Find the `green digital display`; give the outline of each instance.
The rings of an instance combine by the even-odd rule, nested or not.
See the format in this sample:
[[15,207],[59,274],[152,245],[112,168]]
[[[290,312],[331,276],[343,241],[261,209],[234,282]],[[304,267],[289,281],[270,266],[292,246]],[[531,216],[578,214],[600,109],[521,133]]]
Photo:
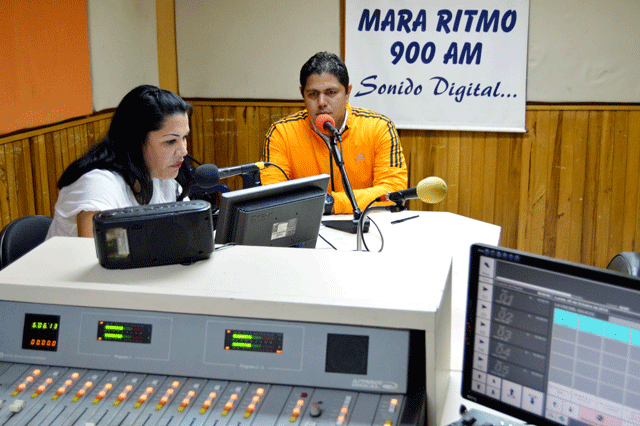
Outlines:
[[152,324],[144,324],[121,322],[99,321],[97,335],[97,339],[101,341],[123,342],[130,343],[142,343],[151,344]]
[[255,352],[278,353],[282,353],[283,347],[283,333],[265,332],[230,330],[226,330],[224,344],[226,350],[250,351]]

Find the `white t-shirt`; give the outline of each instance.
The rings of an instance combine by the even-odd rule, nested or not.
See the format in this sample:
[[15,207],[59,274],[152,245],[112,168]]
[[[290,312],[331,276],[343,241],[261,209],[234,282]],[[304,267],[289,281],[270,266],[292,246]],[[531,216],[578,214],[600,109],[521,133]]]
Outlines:
[[[56,236],[78,236],[76,215],[82,211],[100,211],[141,205],[137,201],[131,189],[120,174],[107,170],[95,169],[81,176],[78,180],[60,190],[55,207],[54,218],[47,235],[47,239]],[[162,180],[153,178],[153,195],[149,204],[155,204],[171,202],[175,202],[181,189],[180,185],[173,179]]]

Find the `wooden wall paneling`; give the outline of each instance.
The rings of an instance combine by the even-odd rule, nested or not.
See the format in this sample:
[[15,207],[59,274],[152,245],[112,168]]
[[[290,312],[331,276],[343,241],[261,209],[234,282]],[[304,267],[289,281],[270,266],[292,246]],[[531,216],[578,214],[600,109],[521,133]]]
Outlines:
[[551,256],[556,256],[558,236],[558,207],[560,184],[560,175],[561,167],[560,163],[562,151],[562,120],[563,116],[561,111],[550,111],[549,118],[549,129],[548,136],[549,138],[547,147],[549,150],[547,158],[548,162],[547,169],[548,177],[546,191],[546,201],[544,223],[543,253],[546,253]]
[[[65,167],[64,153],[62,137],[62,132],[58,131],[48,133],[52,136],[51,137],[53,150],[55,158],[54,160],[55,164],[55,170],[56,182],[60,177]],[[68,150],[67,152],[67,159],[68,157]]]
[[[236,142],[236,130],[237,128],[235,120],[234,107],[225,105],[214,106],[214,133],[212,142],[215,160],[213,163],[221,168],[238,165],[238,156]],[[233,190],[239,189],[243,186],[237,182],[241,178],[231,177],[220,182],[227,185]]]
[[450,212],[453,211],[457,211],[460,197],[460,187],[459,182],[461,151],[460,153],[461,141],[461,132],[455,131],[450,133],[447,142],[447,158],[446,173],[440,177],[444,179],[447,184],[448,188],[447,196],[443,202],[443,210]]
[[[400,130],[399,136],[407,164],[412,164],[413,166],[408,168],[408,177],[409,187],[415,186],[424,178],[431,175],[436,175],[434,168],[435,155],[434,146],[437,143],[440,136],[438,132],[430,132],[426,133],[415,130]],[[424,211],[433,210],[433,206],[418,200],[411,200],[408,207],[415,210]]]
[[527,234],[524,243],[523,250],[538,253],[543,253],[544,227],[544,214],[546,201],[547,175],[547,147],[549,127],[549,112],[545,111],[537,111],[534,129],[535,133],[531,148],[530,172],[528,185],[526,194],[527,196],[526,204],[528,207],[526,214],[527,219],[526,224]]
[[236,128],[235,137],[236,157],[234,158],[238,161],[234,165],[244,164],[257,161],[258,160],[251,161],[249,152],[251,143],[250,138],[256,136],[250,132],[250,121],[247,116],[253,112],[253,108],[246,106],[242,106],[234,109],[234,120]]
[[74,161],[78,156],[76,152],[76,140],[74,128],[69,126],[66,130],[67,137],[66,142],[69,155],[69,161],[67,164]]
[[481,220],[487,222],[494,223],[495,212],[496,194],[497,182],[506,178],[502,175],[498,174],[497,161],[499,147],[497,134],[493,133],[488,133],[485,138],[484,161],[484,173],[479,177],[483,184],[482,201],[482,211]]
[[[412,163],[413,152],[415,144],[409,130],[408,132],[402,133],[398,130],[400,142],[402,147],[404,157],[407,164]],[[409,203],[409,208],[411,209],[418,210],[418,204],[412,199]],[[408,174],[408,178],[411,182],[411,172],[409,169]]]
[[6,145],[5,157],[7,164],[7,185],[9,206],[12,218],[16,217],[20,217],[21,210],[18,204],[17,189],[17,181],[18,177],[16,176],[17,170],[20,166],[19,162],[16,164],[16,150],[20,151],[22,140],[16,140]]
[[582,256],[582,261],[594,264],[596,255],[596,241],[598,229],[598,212],[597,208],[598,204],[599,182],[597,178],[600,167],[600,143],[602,123],[602,111],[589,111],[589,117],[587,129],[586,152],[585,184],[584,195],[584,211],[582,227],[583,232],[583,236],[581,248]]
[[[528,245],[528,241],[531,231],[531,225],[530,215],[531,211],[530,204],[531,179],[532,171],[533,149],[537,127],[537,123],[538,111],[527,111],[526,116],[526,126],[527,132],[515,142],[520,142],[520,167],[519,180],[518,213],[516,245],[511,247],[517,247],[524,251]],[[506,245],[506,243],[501,237],[501,243]]]
[[495,176],[491,172],[485,169],[485,156],[486,138],[485,134],[478,132],[473,132],[470,140],[472,145],[470,158],[466,159],[466,164],[472,172],[470,184],[471,191],[469,195],[472,197],[470,205],[470,217],[480,220],[482,220],[483,210],[484,185],[485,173],[491,173],[493,179]]
[[[431,206],[414,199],[410,203],[410,209],[445,211],[493,223],[502,227],[501,245],[602,267],[619,251],[640,250],[640,180],[640,109],[636,106],[553,106],[544,105],[527,107],[527,134],[473,132],[398,130],[409,169],[409,185],[414,186],[426,176],[440,176],[448,183],[449,193],[442,203]],[[103,114],[0,138],[0,225],[4,226],[15,218],[28,214],[52,214],[57,195],[57,182],[64,169],[106,134],[113,113]],[[302,108],[302,102],[200,101],[194,101],[188,150],[198,160],[224,167],[254,162],[261,158],[265,134],[273,122]],[[240,188],[240,178],[229,178],[227,184]]]
[[66,129],[63,129],[55,132],[58,135],[62,159],[61,164],[63,168],[70,164],[72,160],[71,161],[72,156],[70,155],[69,148],[67,141],[68,139],[68,135]]
[[203,130],[202,147],[202,156],[200,160],[203,164],[216,164],[215,150],[214,135],[215,137],[214,122],[214,106],[207,106],[202,109],[202,126]]
[[41,212],[51,217],[51,212],[49,192],[47,161],[45,141],[45,135],[41,134],[31,138],[31,148],[33,172],[33,190],[35,207],[33,212]]
[[460,147],[460,172],[458,186],[459,190],[460,202],[456,210],[458,214],[469,217],[472,217],[472,201],[476,196],[472,190],[472,182],[474,178],[474,171],[472,167],[471,160],[473,153],[473,134],[470,132],[464,132],[461,134]]
[[614,114],[610,111],[603,111],[600,132],[597,141],[599,148],[599,166],[595,177],[598,182],[596,197],[596,240],[597,244],[594,245],[594,262],[600,265],[605,264],[609,257],[609,252],[608,248],[609,242],[610,216],[611,206],[613,158],[613,135],[614,129],[613,120]]
[[587,167],[587,158],[588,122],[589,112],[584,110],[580,110],[575,112],[575,129],[573,135],[573,143],[574,147],[573,160],[573,183],[570,210],[571,220],[568,224],[571,244],[569,248],[567,259],[581,259],[582,255],[581,249],[584,237],[584,230],[583,225],[585,209],[585,189],[588,176],[586,173]]
[[35,204],[33,194],[33,169],[31,161],[31,153],[29,139],[23,139],[16,143],[13,151],[16,182],[15,192],[14,196],[17,203],[20,216],[32,214],[35,212]]
[[56,149],[54,137],[54,132],[48,132],[44,134],[47,176],[47,181],[49,197],[48,215],[53,216],[55,203],[58,195],[57,183],[63,171],[60,158],[56,154]]
[[100,127],[99,125],[100,131],[100,135],[98,139],[99,140],[100,140],[106,136],[108,132],[112,118],[113,114],[109,114],[107,118],[102,119],[99,121]]
[[259,116],[257,112],[258,107],[245,107],[243,110],[242,122],[244,126],[244,130],[246,133],[246,142],[247,146],[246,157],[243,161],[248,163],[261,161],[263,140],[266,133],[267,129],[262,130],[260,127]]
[[619,252],[624,247],[634,247],[634,234],[636,230],[636,223],[638,220],[638,199],[639,177],[638,171],[640,166],[640,146],[639,139],[633,139],[633,126],[632,111],[627,114],[626,145],[626,151],[625,158],[623,159],[625,167],[625,175],[623,187],[624,191],[624,201],[621,238]]
[[620,252],[622,245],[622,240],[624,229],[624,223],[626,195],[626,178],[628,150],[628,111],[616,111],[614,115],[613,152],[612,185],[610,219],[610,233],[607,259],[611,259],[616,254]]
[[[422,174],[414,179],[409,181],[409,187],[416,186],[424,177],[433,176],[444,177],[445,181],[448,174],[447,168],[449,151],[448,150],[448,145],[450,142],[450,134],[447,132],[437,132],[434,136],[430,158],[428,162],[429,166],[428,170],[424,170]],[[446,211],[446,205],[443,201],[439,203],[431,204],[426,204],[428,210],[437,211]]]
[[635,218],[630,214],[625,217],[625,234],[623,240],[622,251],[640,251],[640,240],[638,237],[640,234],[640,185],[637,183],[640,178],[640,111],[631,111],[629,117],[629,144],[630,152],[629,156],[631,160],[628,167],[627,182],[632,182],[631,188],[635,186],[636,190],[630,189],[634,194],[630,194],[633,198],[634,202],[624,210],[630,212],[635,212]]
[[261,132],[262,135],[260,139],[260,157],[262,161],[264,158],[264,148],[265,136],[269,129],[272,123],[271,118],[272,120],[271,108],[263,108],[258,109],[257,114],[258,112],[258,123],[259,129],[267,129],[263,132]]
[[202,113],[203,107],[198,105],[194,105],[190,118],[190,133],[188,139],[188,148],[189,154],[199,162],[203,162],[203,147],[202,143],[204,136],[203,122]]
[[82,156],[87,152],[88,148],[89,131],[86,122],[81,124],[73,127],[75,139],[76,154],[76,158],[74,160]]
[[495,171],[496,174],[492,218],[491,223],[499,223],[503,224],[501,232],[501,240],[503,244],[509,244],[514,247],[517,242],[517,235],[516,237],[518,219],[519,183],[519,174],[520,158],[516,156],[515,143],[515,138],[507,134],[496,135],[497,145]]
[[5,154],[6,145],[0,145],[0,225],[3,229],[12,219],[9,202],[8,179],[8,166]]
[[558,258],[569,259],[569,251],[572,244],[570,228],[572,208],[572,199],[574,183],[574,149],[575,111],[564,111],[561,115],[557,133],[556,144],[558,155],[557,163],[552,165],[552,170],[556,172],[558,185],[557,203],[556,214],[556,229],[555,254]]

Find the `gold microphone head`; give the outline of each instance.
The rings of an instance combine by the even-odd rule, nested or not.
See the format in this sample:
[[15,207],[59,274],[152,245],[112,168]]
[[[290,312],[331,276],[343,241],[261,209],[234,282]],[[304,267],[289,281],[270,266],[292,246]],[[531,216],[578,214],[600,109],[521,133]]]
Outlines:
[[437,203],[443,200],[447,194],[448,188],[444,180],[438,177],[432,176],[421,180],[416,187],[416,191],[419,199],[426,203]]

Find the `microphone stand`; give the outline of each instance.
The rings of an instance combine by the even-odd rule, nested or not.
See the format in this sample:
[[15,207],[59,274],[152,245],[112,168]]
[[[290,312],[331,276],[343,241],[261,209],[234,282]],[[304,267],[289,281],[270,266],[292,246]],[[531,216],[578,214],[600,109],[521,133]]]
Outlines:
[[[331,228],[340,230],[355,234],[358,232],[360,219],[362,215],[362,212],[359,208],[344,166],[344,163],[341,152],[336,141],[337,138],[342,143],[340,134],[331,135],[330,142],[331,151],[335,162],[339,169],[342,178],[343,186],[351,204],[353,209],[354,218],[350,221],[342,220],[330,220],[322,221],[322,224]],[[363,225],[364,229],[363,232],[368,232],[369,227],[369,223],[367,220]]]

